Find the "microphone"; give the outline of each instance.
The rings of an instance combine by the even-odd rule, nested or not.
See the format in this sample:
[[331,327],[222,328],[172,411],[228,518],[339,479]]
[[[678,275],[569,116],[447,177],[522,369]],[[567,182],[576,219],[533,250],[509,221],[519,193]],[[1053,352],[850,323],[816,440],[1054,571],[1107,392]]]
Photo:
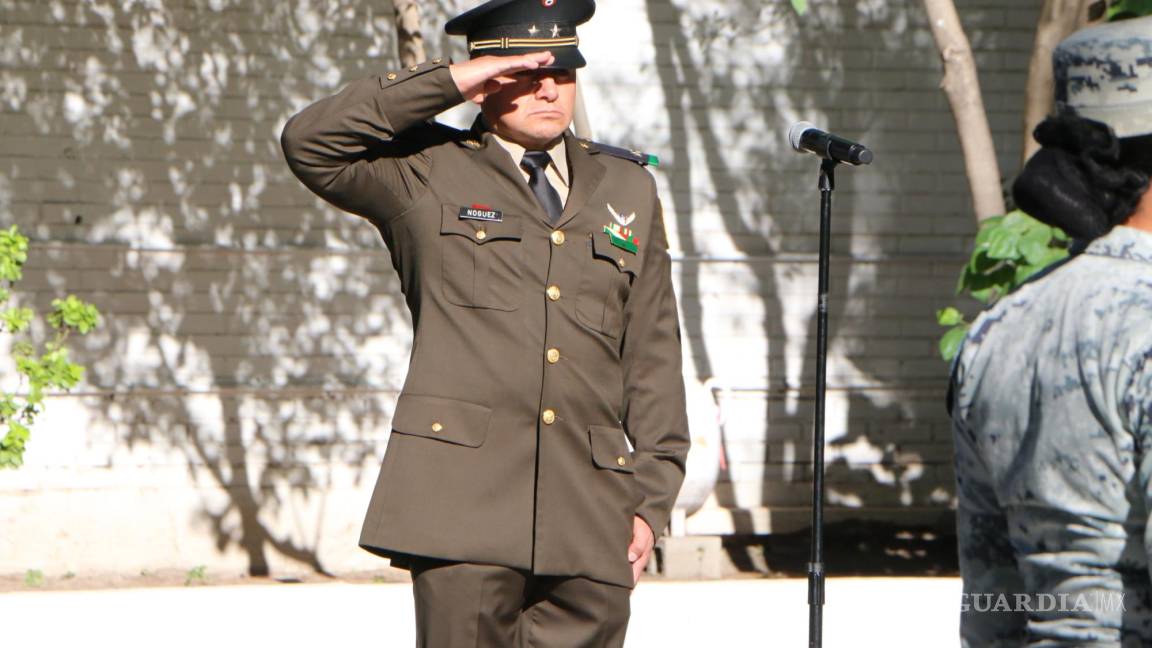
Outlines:
[[865,146],[848,140],[819,129],[809,122],[802,121],[793,125],[788,133],[788,138],[791,145],[797,152],[810,152],[823,158],[856,166],[872,164],[874,154]]

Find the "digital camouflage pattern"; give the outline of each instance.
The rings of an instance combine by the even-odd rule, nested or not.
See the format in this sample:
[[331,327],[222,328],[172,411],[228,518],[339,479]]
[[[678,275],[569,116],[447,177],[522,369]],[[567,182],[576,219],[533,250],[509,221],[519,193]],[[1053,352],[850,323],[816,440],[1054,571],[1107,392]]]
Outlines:
[[1078,31],[1059,44],[1053,55],[1057,110],[1073,109],[1081,116],[1108,124],[1120,138],[1152,134],[1152,42],[1152,16],[1104,24]]
[[1098,602],[1122,598],[1122,605],[1045,611],[962,611],[961,632],[964,646],[1152,645],[1152,606],[1148,557],[1152,544],[1148,521],[1152,492],[1152,234],[1121,226],[993,306],[975,321],[955,364],[950,402],[956,448],[960,561],[967,602],[975,595],[1024,594],[1033,602],[1041,592]]

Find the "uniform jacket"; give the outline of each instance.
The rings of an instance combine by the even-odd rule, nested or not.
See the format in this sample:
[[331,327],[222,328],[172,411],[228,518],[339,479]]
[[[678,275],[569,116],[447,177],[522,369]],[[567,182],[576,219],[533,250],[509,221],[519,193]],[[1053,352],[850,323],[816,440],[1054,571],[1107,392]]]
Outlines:
[[[1152,549],[1149,513],[1152,509],[1152,234],[1122,226],[1090,244],[1085,252],[998,302],[975,322],[958,358],[953,383],[953,413],[958,489],[958,536],[967,607],[961,618],[964,646],[1077,645],[1152,646],[1152,591],[1148,557]],[[1018,606],[1015,594],[1026,595]]]
[[[360,538],[362,547],[384,556],[413,555],[516,567],[544,575],[576,575],[625,586],[633,585],[627,554],[635,514],[661,533],[681,483],[689,443],[682,382],[680,334],[661,209],[652,177],[636,163],[601,153],[594,144],[565,135],[572,185],[561,221],[553,227],[511,157],[486,132],[456,130],[434,122],[432,117],[463,101],[447,66],[435,63],[353,83],[337,95],[311,105],[288,122],[281,141],[291,169],[307,187],[337,207],[369,219],[382,234],[412,316],[414,339],[408,375],[395,409],[390,439]],[[604,228],[625,223],[637,245],[635,253],[615,245]]]

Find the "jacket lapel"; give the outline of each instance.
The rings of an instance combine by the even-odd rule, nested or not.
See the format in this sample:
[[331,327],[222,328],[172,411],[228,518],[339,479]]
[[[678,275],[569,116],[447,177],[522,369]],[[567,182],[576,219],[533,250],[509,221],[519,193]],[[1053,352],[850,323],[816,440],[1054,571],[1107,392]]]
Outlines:
[[482,119],[478,116],[471,129],[463,141],[465,146],[470,149],[473,157],[479,164],[501,180],[496,186],[506,185],[512,187],[512,191],[520,202],[520,208],[524,210],[547,223],[548,219],[525,180],[523,175],[506,151],[483,126]]
[[560,222],[554,226],[559,228],[565,225],[574,217],[581,212],[587,203],[595,193],[606,173],[606,169],[594,156],[594,150],[585,143],[566,131],[564,135],[570,171],[570,189],[567,201]]
[[549,218],[526,182],[522,173],[505,150],[484,127],[481,118],[477,117],[470,131],[462,142],[482,166],[512,186],[523,207],[546,225],[559,229],[579,214],[594,194],[606,174],[606,168],[594,157],[597,151],[566,131],[564,135],[570,172],[570,190],[560,221],[554,225],[550,223]]

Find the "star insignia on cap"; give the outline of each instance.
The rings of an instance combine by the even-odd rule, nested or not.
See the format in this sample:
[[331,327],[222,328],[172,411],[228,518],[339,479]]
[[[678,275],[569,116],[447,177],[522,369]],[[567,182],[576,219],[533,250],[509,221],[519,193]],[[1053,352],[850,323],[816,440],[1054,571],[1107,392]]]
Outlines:
[[538,28],[534,23],[528,30],[529,34],[534,37],[538,34],[540,30]]
[[560,32],[560,28],[559,25],[553,25],[551,32],[551,34],[553,38],[557,38],[558,37]]

